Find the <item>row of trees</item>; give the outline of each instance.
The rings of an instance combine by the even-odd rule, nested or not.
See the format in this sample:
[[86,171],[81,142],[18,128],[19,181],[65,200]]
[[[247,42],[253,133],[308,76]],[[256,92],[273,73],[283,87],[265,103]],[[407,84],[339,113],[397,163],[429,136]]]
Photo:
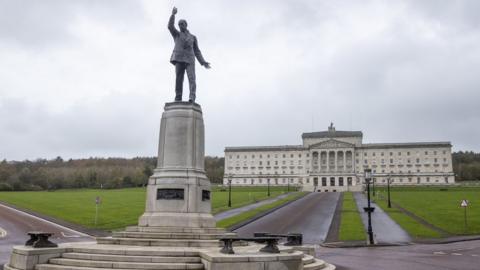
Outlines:
[[[81,159],[64,161],[61,157],[52,160],[40,159],[33,161],[9,161],[3,160],[0,164],[0,191],[48,190],[68,188],[113,188],[136,187],[146,185],[148,178],[151,176],[156,165],[157,159],[153,157],[139,157],[130,159],[116,158],[97,158]],[[212,182],[221,182],[223,177],[223,158],[213,157],[206,157],[205,163],[207,175]]]
[[[113,188],[134,187],[146,185],[148,179],[153,173],[157,160],[153,157],[139,157],[130,159],[118,158],[95,158],[70,160],[66,161],[60,157],[52,160],[40,159],[33,161],[9,161],[3,160],[0,164],[0,191],[45,190],[52,190],[66,188]],[[452,154],[453,160],[453,166],[457,181],[475,180],[480,181],[480,153],[459,151]],[[212,183],[222,183],[224,168],[224,158],[216,157],[205,157],[205,168],[207,176]]]
[[456,175],[456,181],[469,181],[473,180],[480,181],[480,153],[470,152],[464,152],[460,151],[452,154],[453,162],[453,168]]

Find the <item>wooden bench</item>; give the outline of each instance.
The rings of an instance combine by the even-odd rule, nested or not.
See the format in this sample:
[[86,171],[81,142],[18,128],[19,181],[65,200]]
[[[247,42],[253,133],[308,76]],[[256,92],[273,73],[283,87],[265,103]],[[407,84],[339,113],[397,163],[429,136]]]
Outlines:
[[30,238],[25,244],[25,246],[31,246],[35,248],[43,248],[58,247],[58,245],[50,241],[51,240],[47,239],[53,235],[53,233],[44,232],[36,231],[26,233],[30,236]]
[[287,240],[287,242],[283,245],[288,246],[301,246],[303,242],[303,235],[300,233],[277,234],[275,234],[263,232],[257,232],[259,233],[254,233],[254,237],[275,237],[286,238]]
[[279,238],[277,237],[269,237],[271,236],[265,237],[238,237],[232,236],[234,237],[225,237],[218,239],[223,242],[223,246],[220,252],[226,254],[233,254],[235,253],[233,249],[233,243],[237,241],[245,241],[261,243],[266,243],[266,246],[265,246],[259,250],[260,252],[273,253],[280,253],[279,249],[278,248],[278,242]]

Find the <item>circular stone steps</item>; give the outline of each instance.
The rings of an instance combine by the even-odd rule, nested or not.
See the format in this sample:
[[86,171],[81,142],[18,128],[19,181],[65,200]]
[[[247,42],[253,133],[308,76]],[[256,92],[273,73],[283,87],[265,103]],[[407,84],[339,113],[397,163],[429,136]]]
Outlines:
[[79,267],[96,268],[119,269],[134,269],[157,270],[172,270],[199,269],[203,269],[204,267],[202,263],[153,263],[131,262],[122,262],[102,261],[86,260],[82,260],[59,258],[49,259],[49,264],[40,264],[36,266],[37,270],[45,270],[49,269],[48,266],[65,266],[70,269],[70,267]]
[[176,233],[166,232],[133,232],[126,231],[122,232],[114,232],[112,236],[115,238],[138,238],[161,239],[190,239],[211,240],[215,240],[227,236],[235,236],[235,233],[210,233],[206,234],[196,233],[182,233],[174,232]]
[[[312,263],[306,264],[303,265],[303,270],[320,270],[318,269],[327,270],[331,270],[335,269],[335,267],[326,263],[322,260],[318,259],[314,259],[314,260]],[[331,268],[332,267],[334,268]]]
[[159,239],[137,238],[119,238],[105,237],[101,237],[96,239],[98,244],[119,245],[147,246],[153,246],[176,247],[219,247],[221,243],[217,240],[211,240],[189,239]]
[[199,228],[177,227],[148,227],[134,226],[130,226],[125,229],[126,232],[142,232],[165,233],[184,233],[207,234],[222,234],[228,232],[223,228]]
[[315,258],[314,257],[310,255],[304,254],[304,255],[302,259],[303,266],[304,265],[310,264],[315,262]]
[[183,248],[173,248],[163,249],[156,247],[151,247],[149,248],[145,247],[140,249],[134,246],[130,247],[113,245],[108,246],[102,245],[93,245],[95,246],[83,247],[73,247],[71,251],[73,253],[99,254],[110,255],[135,256],[161,256],[176,257],[176,258],[185,256],[190,257],[199,257],[199,252],[195,250],[190,250]]
[[182,257],[160,256],[133,256],[121,255],[99,254],[77,253],[63,253],[62,258],[70,259],[83,260],[105,261],[120,262],[136,262],[159,263],[201,263],[200,257]]

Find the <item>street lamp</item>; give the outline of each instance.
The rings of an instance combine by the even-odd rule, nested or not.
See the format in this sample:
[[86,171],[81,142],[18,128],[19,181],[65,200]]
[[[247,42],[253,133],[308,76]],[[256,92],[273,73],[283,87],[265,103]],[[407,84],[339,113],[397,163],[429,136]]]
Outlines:
[[374,210],[376,208],[372,207],[371,208],[370,191],[370,183],[372,180],[372,174],[371,169],[366,168],[364,171],[365,175],[365,181],[367,186],[367,190],[368,206],[363,208],[366,213],[367,211],[368,219],[368,227],[367,231],[369,238],[369,244],[372,245],[374,244],[373,233],[372,225],[371,220],[371,214]]
[[229,190],[228,203],[228,207],[231,207],[231,188],[232,176],[230,173],[228,177]]
[[289,191],[290,187],[289,189],[290,185],[290,180],[292,179],[287,179],[287,192],[289,192]]
[[390,185],[391,179],[390,175],[388,175],[387,182],[387,190],[388,204],[388,208],[391,208],[391,204],[390,189]]
[[375,191],[375,185],[376,179],[374,178],[372,178],[372,185],[373,197],[377,196],[374,194],[376,194]]
[[267,181],[267,196],[270,197],[270,178],[268,178]]

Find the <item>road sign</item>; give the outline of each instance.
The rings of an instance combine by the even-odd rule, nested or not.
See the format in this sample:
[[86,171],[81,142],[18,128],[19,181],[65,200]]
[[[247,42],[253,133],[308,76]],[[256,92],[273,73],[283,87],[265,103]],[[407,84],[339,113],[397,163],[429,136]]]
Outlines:
[[95,200],[95,202],[97,205],[101,203],[101,199],[98,195]]
[[459,206],[463,207],[467,207],[469,202],[467,201],[469,200],[464,200],[466,199],[462,200],[461,205]]

